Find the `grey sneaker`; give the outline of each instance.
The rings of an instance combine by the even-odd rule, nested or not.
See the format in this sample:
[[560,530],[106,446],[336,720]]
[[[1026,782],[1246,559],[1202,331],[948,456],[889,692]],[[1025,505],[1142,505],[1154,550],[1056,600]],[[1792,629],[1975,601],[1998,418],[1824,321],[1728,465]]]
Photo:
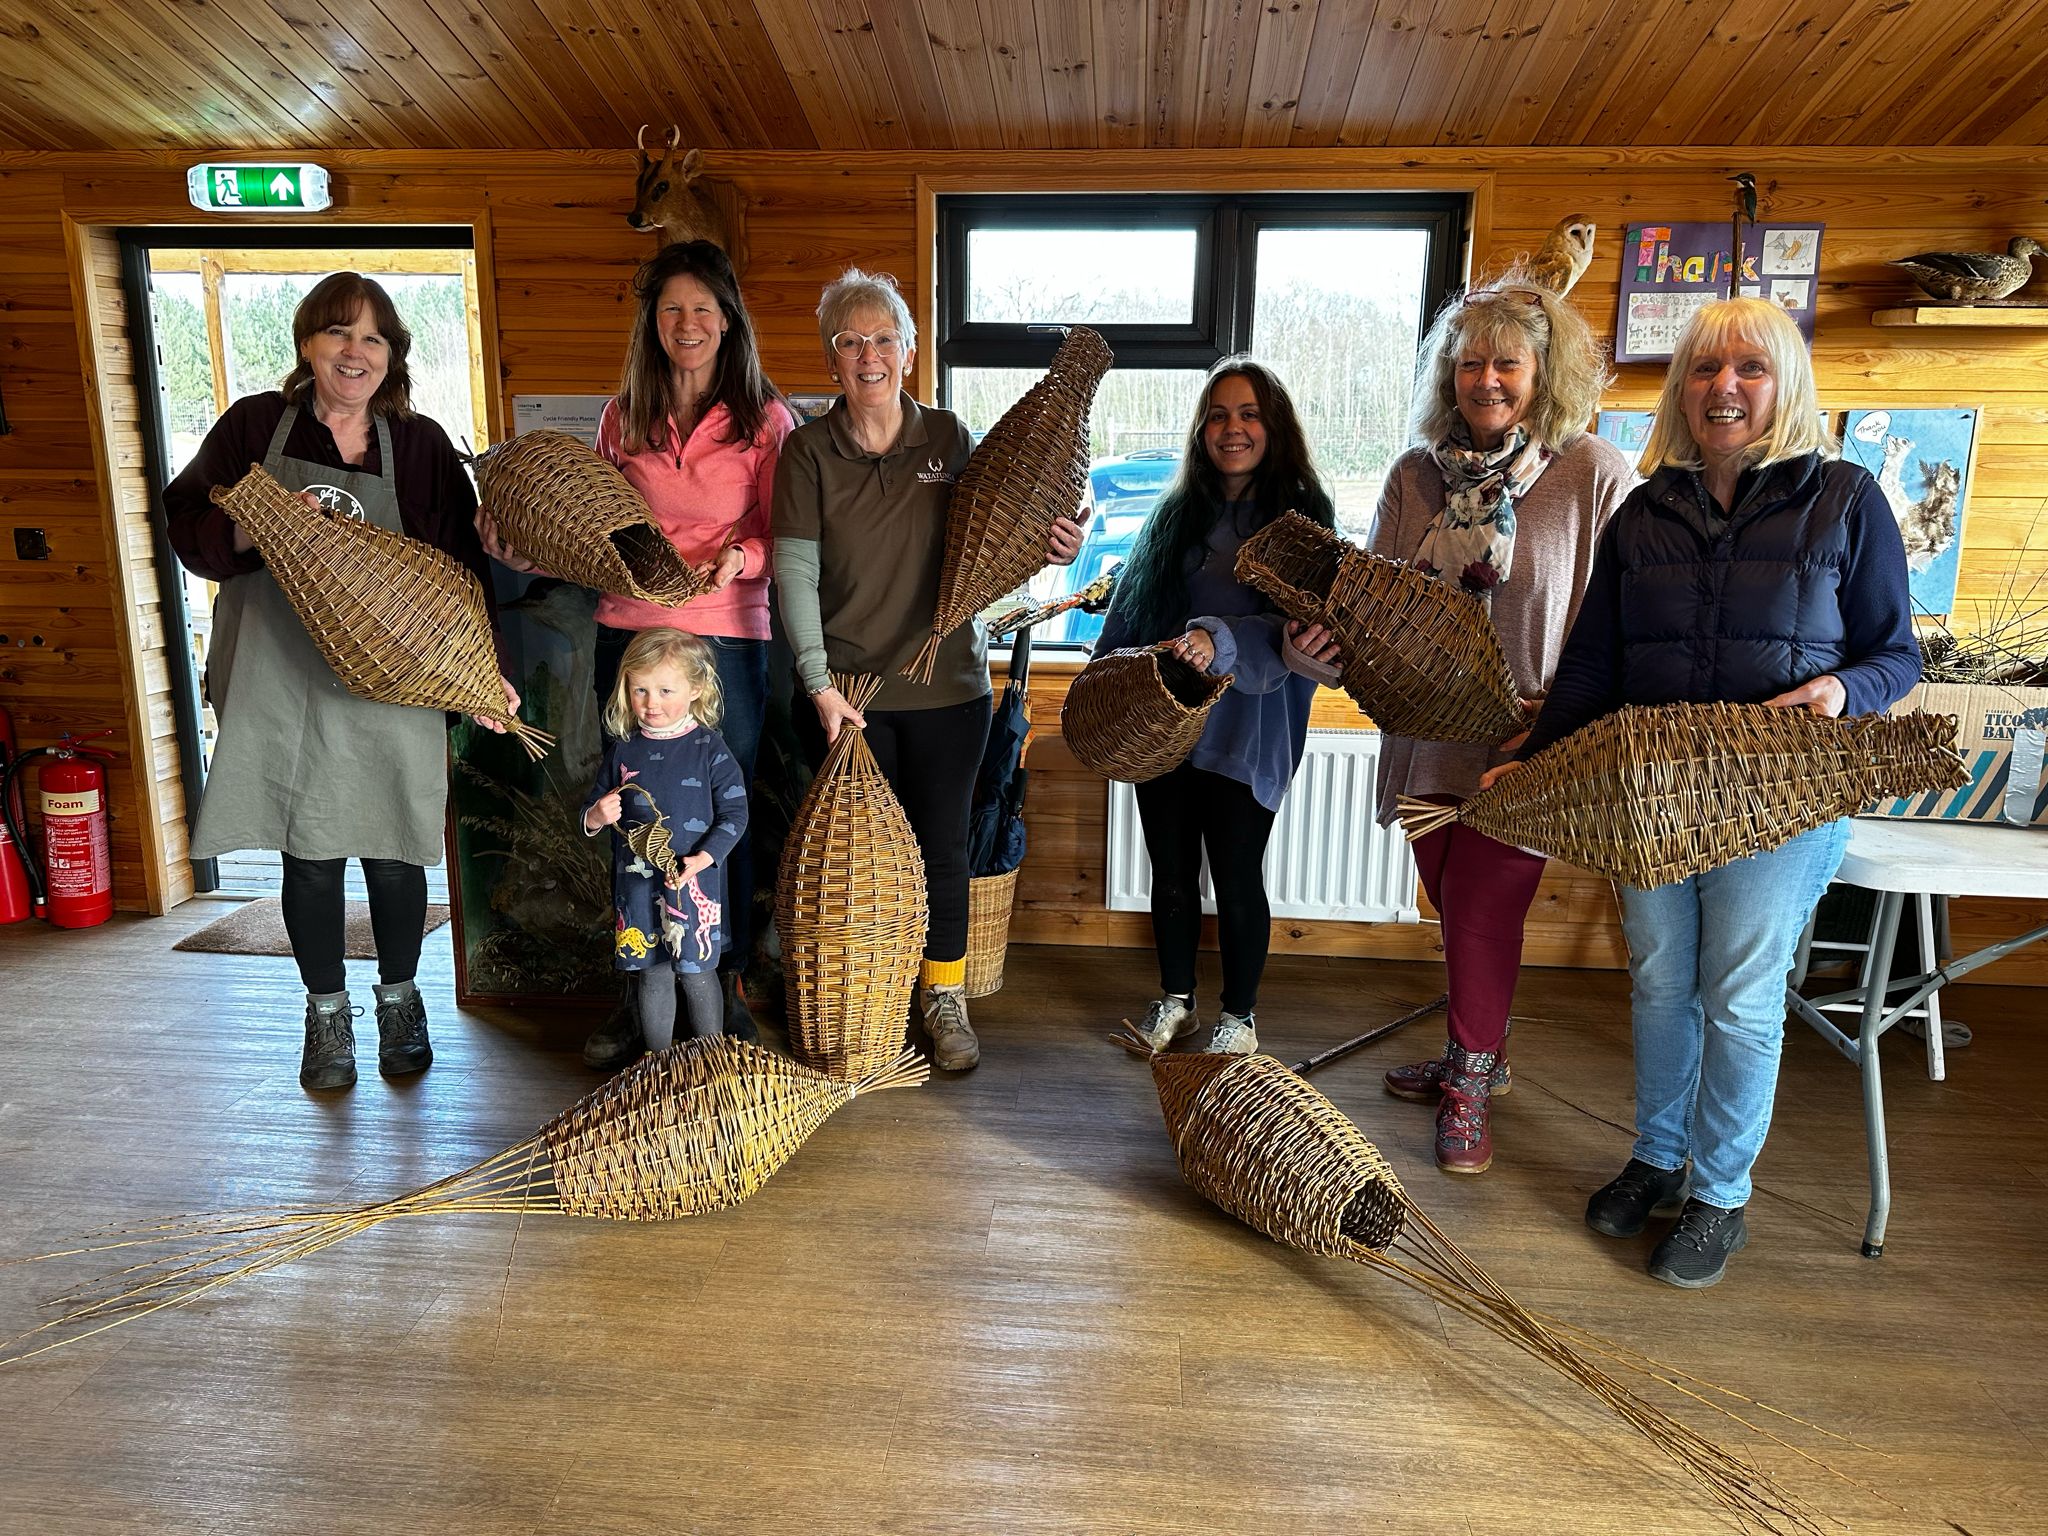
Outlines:
[[1257,1052],[1258,1048],[1254,1015],[1239,1016],[1224,1010],[1205,1050],[1208,1053],[1249,1055]]
[[1744,1207],[1720,1208],[1696,1199],[1686,1200],[1676,1225],[1653,1251],[1647,1270],[1652,1277],[1679,1288],[1696,1289],[1711,1287],[1721,1281],[1730,1257],[1748,1244]]
[[586,1065],[601,1071],[614,1071],[624,1068],[639,1058],[645,1047],[642,1029],[634,1003],[629,996],[622,1000],[605,1022],[592,1032],[585,1042],[582,1055]]
[[423,996],[415,990],[402,999],[379,1002],[375,1010],[379,1034],[379,1071],[388,1078],[422,1072],[433,1060]]
[[1151,1004],[1142,1025],[1136,1031],[1155,1052],[1164,1052],[1176,1040],[1194,1031],[1199,1025],[1193,1001],[1173,994],[1166,994]]
[[934,1065],[942,1071],[961,1071],[977,1066],[980,1052],[977,1038],[968,1019],[964,985],[928,985],[923,989],[922,1008],[925,1027],[931,1038]]
[[308,1000],[305,1019],[305,1037],[299,1079],[303,1087],[309,1090],[331,1090],[352,1087],[358,1079],[354,1053],[353,1019],[363,1011],[348,1005],[345,995],[338,1006],[326,1007]]

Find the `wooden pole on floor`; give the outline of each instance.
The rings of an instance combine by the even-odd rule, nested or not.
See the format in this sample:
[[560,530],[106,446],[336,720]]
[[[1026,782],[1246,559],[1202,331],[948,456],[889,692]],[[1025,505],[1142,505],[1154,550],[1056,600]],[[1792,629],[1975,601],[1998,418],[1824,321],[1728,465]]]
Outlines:
[[1406,1025],[1448,1006],[1448,993],[1414,1010],[1294,1065],[1290,1069],[1303,1076],[1365,1046],[1392,1034]]

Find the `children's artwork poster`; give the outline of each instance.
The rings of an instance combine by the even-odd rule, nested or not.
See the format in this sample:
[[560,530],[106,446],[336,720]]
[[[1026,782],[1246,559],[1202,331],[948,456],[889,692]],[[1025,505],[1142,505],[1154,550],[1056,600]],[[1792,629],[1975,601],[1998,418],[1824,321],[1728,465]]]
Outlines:
[[1822,224],[1756,224],[1743,227],[1741,271],[1736,273],[1731,224],[1724,221],[1627,225],[1625,234],[1615,356],[1617,362],[1668,360],[1686,323],[1704,305],[1731,296],[1766,298],[1788,310],[1810,347],[1813,336]]
[[1603,410],[1598,413],[1597,435],[1615,444],[1629,463],[1631,469],[1635,469],[1646,444],[1655,413],[1646,411]]
[[1907,410],[1849,410],[1843,438],[1843,458],[1862,465],[1875,477],[1899,525],[1905,545],[1914,612],[1946,617],[1952,610],[1956,589],[1964,518],[1978,412],[1974,407]]

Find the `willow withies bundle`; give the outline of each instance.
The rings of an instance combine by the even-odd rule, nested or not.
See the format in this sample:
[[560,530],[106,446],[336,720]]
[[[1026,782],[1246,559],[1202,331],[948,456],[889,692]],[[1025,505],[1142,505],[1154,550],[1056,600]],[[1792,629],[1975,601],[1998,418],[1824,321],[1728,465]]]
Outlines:
[[49,1330],[69,1330],[63,1338],[0,1358],[9,1364],[155,1311],[189,1304],[229,1283],[311,1254],[392,1219],[449,1212],[548,1213],[631,1221],[669,1220],[736,1205],[756,1192],[833,1112],[860,1094],[923,1083],[930,1066],[908,1051],[855,1082],[835,1080],[754,1045],[723,1036],[685,1040],[644,1058],[556,1117],[526,1141],[453,1176],[391,1200],[335,1209],[280,1208],[165,1224],[74,1252],[178,1245],[171,1252],[107,1277],[98,1295],[62,1297],[65,1315],[2,1345],[8,1349]]
[[1862,810],[1876,800],[1957,787],[1968,782],[1952,716],[1922,714],[1834,719],[1758,704],[1710,703],[1623,707],[1549,746],[1489,788],[1454,806],[1403,798],[1400,817],[1410,841],[1454,820],[1507,844],[1531,848],[1640,889],[1671,883],[1779,846],[1801,833]]
[[954,489],[949,505],[940,590],[931,635],[901,675],[929,683],[943,638],[1044,567],[1052,521],[1076,516],[1087,484],[1089,461],[1089,414],[1097,387],[1115,359],[1100,335],[1083,325],[1069,330],[1044,377],[1003,415],[975,448]]
[[1822,1518],[1759,1471],[1630,1390],[1594,1361],[1601,1358],[1653,1377],[1744,1424],[1733,1412],[1707,1400],[1695,1387],[1737,1398],[1597,1337],[1531,1313],[1505,1292],[1414,1204],[1377,1148],[1316,1088],[1272,1056],[1199,1053],[1154,1054],[1133,1032],[1116,1041],[1149,1060],[1169,1136],[1185,1179],[1204,1198],[1278,1242],[1315,1255],[1346,1259],[1379,1271],[1487,1328],[1585,1388],[1699,1482],[1743,1525],[1784,1536],[1820,1536]]
[[455,711],[502,723],[537,760],[554,739],[508,711],[482,588],[474,574],[440,550],[392,530],[311,507],[254,464],[232,488],[214,487],[210,496],[246,531],[320,654],[351,694],[376,702]]

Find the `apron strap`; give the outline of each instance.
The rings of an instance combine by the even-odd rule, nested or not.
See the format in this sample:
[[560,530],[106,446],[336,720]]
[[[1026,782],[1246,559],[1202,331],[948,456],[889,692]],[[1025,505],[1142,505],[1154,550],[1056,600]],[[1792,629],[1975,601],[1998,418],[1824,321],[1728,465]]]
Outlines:
[[299,406],[289,404],[270,440],[263,462],[263,468],[274,477],[282,463],[284,446],[299,416]]

